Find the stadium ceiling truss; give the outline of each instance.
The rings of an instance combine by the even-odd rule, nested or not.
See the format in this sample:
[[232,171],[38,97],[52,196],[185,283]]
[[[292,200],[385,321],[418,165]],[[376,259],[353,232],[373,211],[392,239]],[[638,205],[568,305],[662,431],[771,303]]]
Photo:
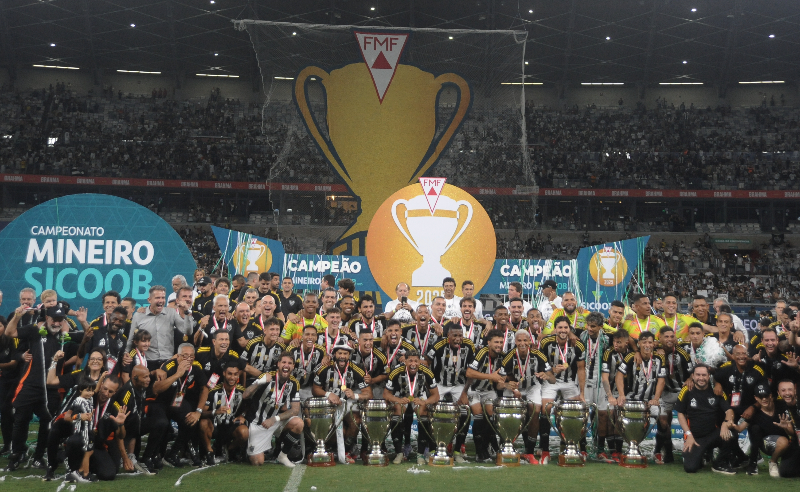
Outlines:
[[322,24],[428,27],[446,29],[523,29],[528,31],[526,75],[529,81],[562,86],[583,83],[624,83],[641,87],[667,82],[699,82],[717,87],[723,96],[726,88],[740,81],[781,80],[795,84],[800,77],[800,2],[791,0],[217,0],[0,0],[0,61],[14,78],[19,69],[37,64],[79,67],[93,74],[98,81],[102,73],[123,70],[158,72],[173,77],[178,84],[183,78],[201,73],[257,78],[254,51],[246,33],[234,30],[232,19],[251,19]]

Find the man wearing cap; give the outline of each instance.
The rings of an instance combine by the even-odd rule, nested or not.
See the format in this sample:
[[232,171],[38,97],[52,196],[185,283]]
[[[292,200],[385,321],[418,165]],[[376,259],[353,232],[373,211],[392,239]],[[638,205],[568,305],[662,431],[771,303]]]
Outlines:
[[192,309],[194,319],[199,322],[204,317],[212,314],[213,302],[215,295],[214,290],[214,284],[211,278],[207,276],[204,276],[199,279],[196,284],[200,292],[200,293],[194,300]]
[[57,392],[51,392],[46,389],[46,373],[48,366],[55,369],[57,362],[53,359],[57,351],[64,350],[65,337],[68,326],[65,321],[66,313],[61,304],[46,308],[43,327],[32,323],[18,328],[18,323],[26,312],[26,306],[21,306],[15,310],[15,315],[4,330],[0,326],[0,336],[4,334],[11,338],[18,338],[27,345],[32,358],[24,364],[21,370],[21,377],[12,403],[14,410],[14,424],[12,434],[12,446],[9,458],[8,470],[13,471],[18,468],[25,455],[29,424],[34,414],[38,417],[40,423],[36,448],[33,457],[33,466],[44,468],[44,455],[46,448],[51,417],[58,410],[60,398]]
[[758,475],[757,462],[762,452],[770,457],[769,464],[769,475],[774,478],[800,477],[800,447],[798,439],[796,424],[785,400],[775,400],[768,384],[763,381],[755,386],[755,398],[760,408],[754,412],[750,418],[736,427],[738,431],[748,428],[751,444],[750,460],[747,466],[747,475]]
[[686,473],[695,473],[703,467],[704,457],[707,451],[719,448],[719,455],[713,462],[712,471],[732,476],[736,471],[728,463],[732,447],[738,444],[730,430],[734,428],[733,412],[725,395],[717,396],[709,386],[710,373],[709,366],[701,363],[695,366],[692,373],[693,389],[686,385],[678,395],[678,401],[675,407],[678,413],[678,419],[684,433],[683,460]]
[[357,401],[362,400],[368,400],[372,398],[372,391],[369,385],[364,380],[365,374],[364,370],[350,360],[353,348],[339,339],[333,349],[333,360],[319,368],[316,373],[312,390],[313,396],[327,398],[330,403],[337,406],[336,415],[336,421],[343,419],[344,429],[336,431],[338,457],[341,463],[354,463],[355,448],[358,431],[358,422],[354,421],[352,412],[357,409]]
[[[549,320],[554,310],[562,308],[562,299],[557,293],[557,284],[554,280],[548,279],[541,284],[541,290],[543,298],[537,307],[541,313],[544,320]],[[527,311],[531,307],[527,307],[525,311]]]

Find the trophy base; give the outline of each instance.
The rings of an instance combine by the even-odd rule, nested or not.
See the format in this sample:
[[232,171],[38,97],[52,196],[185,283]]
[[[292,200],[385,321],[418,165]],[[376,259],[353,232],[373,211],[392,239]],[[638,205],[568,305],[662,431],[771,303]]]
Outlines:
[[506,453],[497,453],[496,465],[506,467],[516,467],[520,466],[520,455],[517,453],[512,454]]
[[427,463],[431,466],[446,467],[450,467],[454,465],[454,459],[449,456],[442,456],[434,455],[429,457],[429,462]]
[[335,466],[335,461],[333,453],[314,453],[309,456],[307,463],[309,467],[328,467]]
[[384,454],[368,454],[363,462],[364,466],[384,467],[388,465],[388,457]]
[[647,468],[647,456],[634,456],[622,455],[620,459],[620,466],[627,468]]
[[581,455],[559,455],[558,460],[558,465],[562,467],[581,467],[585,466],[585,461]]

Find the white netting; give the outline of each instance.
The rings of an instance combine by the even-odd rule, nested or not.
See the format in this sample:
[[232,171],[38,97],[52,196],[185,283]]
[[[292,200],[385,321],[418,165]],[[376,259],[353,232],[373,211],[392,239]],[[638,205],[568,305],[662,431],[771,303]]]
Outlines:
[[[315,25],[244,20],[236,22],[236,28],[248,31],[256,53],[267,98],[263,107],[263,131],[271,144],[272,160],[268,180],[280,181],[301,168],[321,183],[344,183],[362,199],[360,211],[350,211],[344,221],[334,219],[332,211],[317,220],[319,225],[344,224],[370,212],[364,201],[364,193],[348,179],[348,160],[340,159],[339,168],[317,146],[318,140],[310,135],[298,106],[295,92],[298,74],[309,66],[318,67],[326,72],[357,63],[364,63],[355,32],[397,33],[410,35],[398,63],[413,66],[435,75],[454,73],[469,83],[470,107],[459,128],[452,136],[447,134],[463,96],[460,89],[452,84],[443,85],[437,99],[435,132],[431,152],[439,138],[448,145],[427,167],[423,161],[416,170],[395,173],[396,190],[424,176],[445,176],[451,184],[463,187],[477,187],[490,176],[507,175],[511,185],[535,185],[525,139],[524,68],[526,31],[492,31],[419,29],[354,26]],[[322,138],[330,139],[326,118],[329,110],[326,92],[318,79],[309,76],[302,87]],[[374,174],[374,179],[381,179],[381,169],[391,172],[392,162],[376,162],[369,172]],[[525,211],[532,223],[535,206]]]

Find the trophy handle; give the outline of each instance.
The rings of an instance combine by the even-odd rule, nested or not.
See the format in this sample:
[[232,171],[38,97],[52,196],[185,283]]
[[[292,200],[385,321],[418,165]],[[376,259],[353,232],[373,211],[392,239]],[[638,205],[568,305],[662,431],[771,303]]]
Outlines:
[[[418,433],[420,432],[419,429],[424,429],[425,433],[437,446],[436,439],[428,430],[427,426],[422,425],[423,419],[419,412],[422,407],[417,405],[414,410],[417,417],[418,425]],[[433,410],[434,406],[430,404],[426,404],[426,409],[428,413],[428,416],[426,416],[426,421],[432,421],[430,416]]]
[[296,102],[308,131],[319,147],[321,151],[336,171],[345,181],[348,186],[352,189],[352,180],[341,162],[333,146],[332,142],[321,134],[315,118],[310,109],[307,98],[307,94],[305,89],[308,78],[312,77],[317,77],[323,82],[330,77],[329,73],[318,67],[310,66],[302,70],[296,79],[294,93]]
[[413,246],[417,252],[421,255],[423,254],[410,235],[406,230],[405,226],[401,224],[397,216],[397,207],[401,204],[405,205],[407,211],[407,200],[402,199],[398,199],[392,204],[391,211],[392,218],[402,234],[409,242]]
[[412,182],[424,174],[438,159],[441,153],[446,147],[465,117],[471,105],[471,92],[468,83],[461,77],[452,73],[446,73],[440,75],[434,79],[434,82],[444,86],[444,84],[452,84],[457,86],[460,96],[457,109],[446,129],[439,138],[432,143],[427,156],[419,166],[409,182]]
[[461,407],[467,407],[467,417],[465,423],[459,428],[457,428],[456,433],[457,434],[461,432],[466,428],[468,428],[469,425],[471,421],[472,413],[471,406],[467,405],[459,405],[459,409],[460,411]]
[[461,228],[458,232],[450,241],[444,249],[443,254],[447,252],[461,235],[463,234],[470,222],[473,214],[473,210],[472,205],[468,202],[464,200],[459,200],[456,204],[458,209],[462,205],[466,206],[468,210],[468,214],[466,220]]
[[487,411],[486,406],[486,402],[483,400],[481,400],[481,407],[483,411],[484,420],[486,421],[492,430],[496,433],[497,433],[497,427],[493,421],[495,414],[494,414],[490,417],[488,412]]

